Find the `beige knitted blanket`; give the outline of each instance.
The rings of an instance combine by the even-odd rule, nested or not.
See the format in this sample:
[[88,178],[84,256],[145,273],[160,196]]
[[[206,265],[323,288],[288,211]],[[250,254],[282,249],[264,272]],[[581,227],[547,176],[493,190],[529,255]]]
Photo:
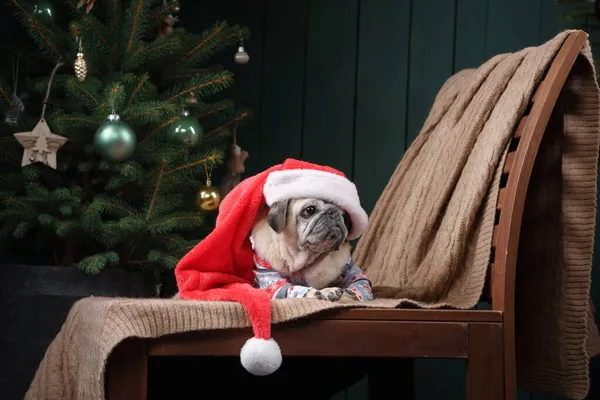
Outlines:
[[[494,57],[477,69],[459,72],[448,80],[440,91],[422,130],[394,173],[372,214],[370,226],[359,242],[354,255],[357,263],[366,269],[378,291],[393,297],[364,304],[339,304],[307,299],[274,300],[272,321],[278,323],[307,316],[326,309],[353,307],[395,307],[407,303],[430,308],[445,306],[468,309],[475,306],[482,291],[491,245],[495,205],[499,184],[499,168],[505,156],[508,141],[533,92],[566,36],[566,31],[544,45]],[[565,135],[558,144],[545,145],[540,154],[549,158],[549,165],[542,164],[532,181],[532,195],[527,207],[522,239],[529,250],[519,256],[517,356],[519,381],[522,388],[547,391],[572,398],[583,398],[589,388],[587,341],[589,336],[587,322],[593,236],[595,223],[596,167],[599,139],[598,92],[587,44],[567,84],[566,97],[571,108],[565,122]],[[116,345],[128,337],[154,337],[187,331],[250,327],[249,320],[239,304],[166,299],[123,299],[87,298],[76,303],[42,361],[25,399],[96,400],[104,398],[104,369],[109,354]]]

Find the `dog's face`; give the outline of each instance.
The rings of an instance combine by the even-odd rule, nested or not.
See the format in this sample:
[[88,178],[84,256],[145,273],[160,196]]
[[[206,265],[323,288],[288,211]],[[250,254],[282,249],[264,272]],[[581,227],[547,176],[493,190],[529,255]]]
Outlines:
[[267,216],[267,222],[274,231],[285,236],[286,242],[294,244],[300,251],[308,251],[316,255],[337,251],[346,240],[350,229],[350,220],[342,208],[332,203],[317,199],[295,199],[277,202],[272,205]]

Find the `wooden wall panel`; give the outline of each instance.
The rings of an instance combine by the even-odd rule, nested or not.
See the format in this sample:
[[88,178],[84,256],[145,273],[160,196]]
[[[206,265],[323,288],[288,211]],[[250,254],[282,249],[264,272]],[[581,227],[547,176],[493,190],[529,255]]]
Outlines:
[[413,6],[412,10],[409,72],[407,130],[406,142],[408,147],[419,133],[428,114],[436,94],[448,77],[452,75],[453,63],[456,5],[455,0],[419,0],[412,2]]
[[358,45],[358,62],[356,90],[356,123],[354,159],[354,180],[361,195],[361,201],[366,211],[370,213],[404,152],[405,146],[409,46],[410,40],[410,1],[369,0],[361,2]]
[[542,0],[488,0],[488,10],[486,36],[486,59],[496,54],[516,51],[528,46],[540,44],[539,37],[541,24]]
[[310,0],[309,5],[306,70],[302,156],[306,161],[329,164],[351,177],[353,168],[354,118],[358,14],[358,0],[344,0],[343,4],[338,0]]
[[467,68],[473,68],[482,64],[486,59],[486,29],[488,10],[488,0],[456,0],[456,32],[454,48],[454,63],[453,68],[454,72]]
[[250,175],[280,162],[289,157],[300,158],[302,150],[303,109],[305,88],[306,40],[306,25],[308,4],[307,0],[282,1],[274,0],[266,0],[266,6],[264,54],[262,62],[263,91],[262,98],[262,126],[260,140],[259,169],[249,168]]

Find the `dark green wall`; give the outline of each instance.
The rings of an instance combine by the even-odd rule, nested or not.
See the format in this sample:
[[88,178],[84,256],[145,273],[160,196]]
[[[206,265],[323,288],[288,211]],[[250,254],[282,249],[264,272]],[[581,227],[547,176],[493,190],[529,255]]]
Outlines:
[[[253,33],[251,40],[246,46],[251,58],[247,66],[233,66],[229,54],[226,61],[236,74],[235,99],[255,109],[254,125],[239,132],[239,143],[251,153],[247,166],[249,175],[291,156],[327,164],[342,170],[356,182],[366,209],[370,211],[405,150],[418,133],[442,83],[457,70],[477,66],[493,55],[539,44],[559,32],[559,11],[552,0],[223,0],[217,2],[183,0],[185,12],[183,23],[187,28],[200,30],[204,24],[218,17],[249,25]],[[465,398],[464,363],[452,360],[416,360],[416,397],[421,400]],[[365,381],[339,395],[337,399],[365,398]],[[521,399],[548,399],[541,395],[521,393]]]

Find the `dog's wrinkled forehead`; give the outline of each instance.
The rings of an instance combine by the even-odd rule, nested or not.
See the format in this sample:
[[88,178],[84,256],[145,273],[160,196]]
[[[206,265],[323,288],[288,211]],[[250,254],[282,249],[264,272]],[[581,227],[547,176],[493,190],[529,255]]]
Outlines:
[[321,215],[326,212],[331,213],[333,209],[343,218],[346,226],[350,227],[351,223],[349,217],[342,207],[328,201],[315,198],[297,198],[288,200],[278,201],[271,205],[267,217],[267,221],[274,231],[278,233],[282,232],[288,221],[293,221],[294,224],[304,224],[308,221]]

